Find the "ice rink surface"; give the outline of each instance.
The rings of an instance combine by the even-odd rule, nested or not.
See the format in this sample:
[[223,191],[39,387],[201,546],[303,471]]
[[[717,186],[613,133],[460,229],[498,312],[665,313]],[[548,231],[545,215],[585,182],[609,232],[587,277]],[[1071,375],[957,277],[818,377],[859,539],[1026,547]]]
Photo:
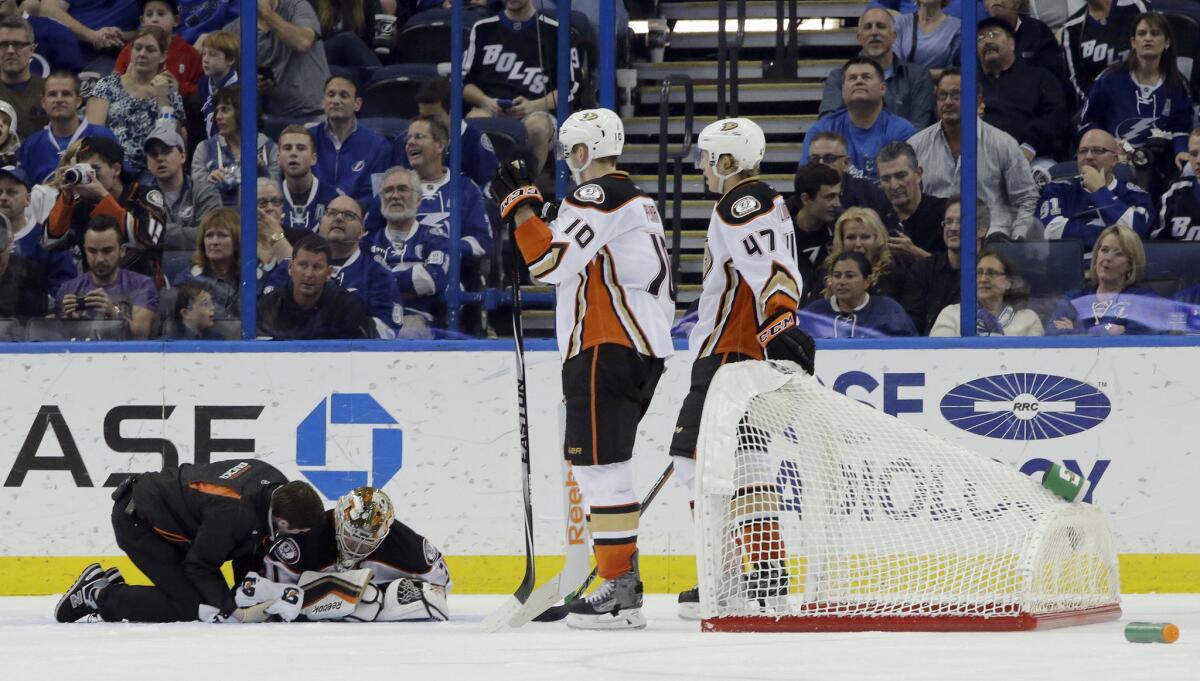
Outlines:
[[[205,625],[189,623],[164,625],[87,623],[59,625],[50,616],[57,597],[0,598],[0,678],[9,681],[169,681],[178,679],[284,681],[349,679],[359,681],[553,680],[557,681],[658,679],[701,680],[851,680],[856,679],[976,681],[991,679],[1014,681],[1200,681],[1200,595],[1128,596],[1123,600],[1124,617],[1118,622],[1038,632],[937,634],[905,633],[825,634],[700,634],[697,625],[676,619],[674,597],[656,594],[646,597],[647,630],[624,632],[569,631],[563,624],[533,624],[506,634],[481,634],[475,627],[501,596],[451,596],[452,621],[446,623]],[[1125,623],[1137,620],[1170,621],[1181,627],[1181,639],[1172,645],[1127,643],[1121,634]]]

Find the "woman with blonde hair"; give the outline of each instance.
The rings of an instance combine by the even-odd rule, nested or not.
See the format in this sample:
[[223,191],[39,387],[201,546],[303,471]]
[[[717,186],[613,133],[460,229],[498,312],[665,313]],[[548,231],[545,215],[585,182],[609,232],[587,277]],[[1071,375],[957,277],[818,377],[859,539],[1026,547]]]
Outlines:
[[1104,230],[1093,247],[1091,267],[1087,275],[1088,284],[1067,293],[1051,315],[1051,323],[1045,327],[1048,335],[1077,334],[1101,335],[1148,334],[1164,327],[1170,303],[1148,288],[1137,286],[1144,272],[1146,258],[1141,239],[1135,232],[1121,225],[1115,225]]
[[889,297],[896,300],[900,299],[907,280],[910,262],[906,257],[899,257],[889,248],[887,232],[877,212],[870,208],[852,207],[846,209],[835,222],[832,247],[825,263],[833,263],[838,255],[844,252],[857,252],[863,255],[873,267],[868,290],[872,295]]
[[212,295],[217,320],[236,319],[240,317],[240,214],[231,208],[217,208],[203,217],[199,226],[195,251],[192,258],[192,267],[178,276],[172,284],[177,285],[190,281],[203,282]]

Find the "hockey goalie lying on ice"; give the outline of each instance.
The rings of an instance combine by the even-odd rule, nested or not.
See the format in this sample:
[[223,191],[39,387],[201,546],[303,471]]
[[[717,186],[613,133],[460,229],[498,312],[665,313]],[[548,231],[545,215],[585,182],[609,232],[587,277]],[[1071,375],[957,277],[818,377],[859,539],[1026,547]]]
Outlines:
[[395,518],[391,500],[380,488],[360,487],[340,497],[334,509],[326,512],[326,520],[306,533],[290,536],[274,544],[262,563],[262,573],[249,572],[236,589],[235,597],[238,607],[253,609],[270,602],[269,612],[286,620],[406,621],[417,620],[442,621],[448,619],[447,594],[451,586],[448,568],[439,550],[426,539]]

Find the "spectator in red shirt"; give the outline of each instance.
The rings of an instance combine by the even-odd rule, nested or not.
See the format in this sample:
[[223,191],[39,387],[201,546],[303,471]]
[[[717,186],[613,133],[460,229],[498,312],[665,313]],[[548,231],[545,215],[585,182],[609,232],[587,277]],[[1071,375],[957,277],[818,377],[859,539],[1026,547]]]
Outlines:
[[[180,95],[185,98],[196,96],[199,92],[199,82],[203,73],[201,53],[175,32],[179,25],[180,19],[176,0],[142,0],[141,26],[157,26],[165,31],[171,37],[166,56],[165,69],[176,78]],[[132,50],[132,43],[125,45],[118,56],[114,69],[117,74],[124,74],[130,62]]]

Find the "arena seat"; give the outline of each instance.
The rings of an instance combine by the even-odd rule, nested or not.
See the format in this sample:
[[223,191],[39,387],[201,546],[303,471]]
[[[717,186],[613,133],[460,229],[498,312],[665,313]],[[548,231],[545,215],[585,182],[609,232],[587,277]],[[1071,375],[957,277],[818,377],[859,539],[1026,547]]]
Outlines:
[[[423,11],[412,16],[401,29],[396,32],[393,56],[396,64],[435,64],[451,62],[451,10],[437,8]],[[463,47],[466,49],[470,27],[484,15],[466,11],[464,15],[464,26]]]
[[380,68],[373,73],[362,92],[364,103],[359,115],[364,118],[379,117],[389,117],[414,118],[419,114],[415,96],[422,83],[438,77],[436,66],[429,64],[397,64]]
[[477,117],[465,119],[468,125],[486,134],[491,141],[498,160],[503,163],[513,159],[527,144],[527,132],[523,123],[517,119],[496,117]]
[[410,120],[406,118],[385,117],[358,118],[358,124],[382,134],[391,141],[403,134],[406,133],[410,124]]
[[287,127],[294,124],[303,125],[307,126],[320,120],[312,117],[305,117],[301,118],[277,116],[264,114],[260,124],[259,131],[273,141],[278,141],[279,134]]
[[[1159,9],[1157,1],[1154,8],[1163,11],[1171,27],[1176,51],[1176,59],[1178,67],[1185,80],[1192,79],[1198,74],[1193,73],[1196,60],[1200,52],[1200,18],[1176,11]],[[1196,2],[1190,2],[1191,6]]]
[[1144,244],[1147,264],[1144,277],[1148,280],[1161,280],[1165,279],[1178,280],[1182,289],[1200,283],[1200,242],[1149,241]]
[[185,272],[191,267],[191,259],[194,253],[192,250],[169,250],[163,252],[162,264],[164,275],[167,281],[173,283],[176,277]]
[[0,319],[0,342],[17,341],[25,340],[26,335],[23,326],[18,319]]
[[36,318],[31,318],[26,325],[26,340],[31,341],[46,341],[51,342],[68,340],[60,321],[56,319]]
[[986,249],[998,251],[1012,260],[1027,284],[1033,298],[1057,297],[1068,291],[1081,285],[1084,280],[1083,265],[1083,246],[1081,241],[1072,239],[1063,240],[998,242],[986,245]]
[[126,340],[128,336],[128,328],[125,320],[118,319],[114,320],[96,320],[62,321],[63,336],[71,340],[114,341]]

